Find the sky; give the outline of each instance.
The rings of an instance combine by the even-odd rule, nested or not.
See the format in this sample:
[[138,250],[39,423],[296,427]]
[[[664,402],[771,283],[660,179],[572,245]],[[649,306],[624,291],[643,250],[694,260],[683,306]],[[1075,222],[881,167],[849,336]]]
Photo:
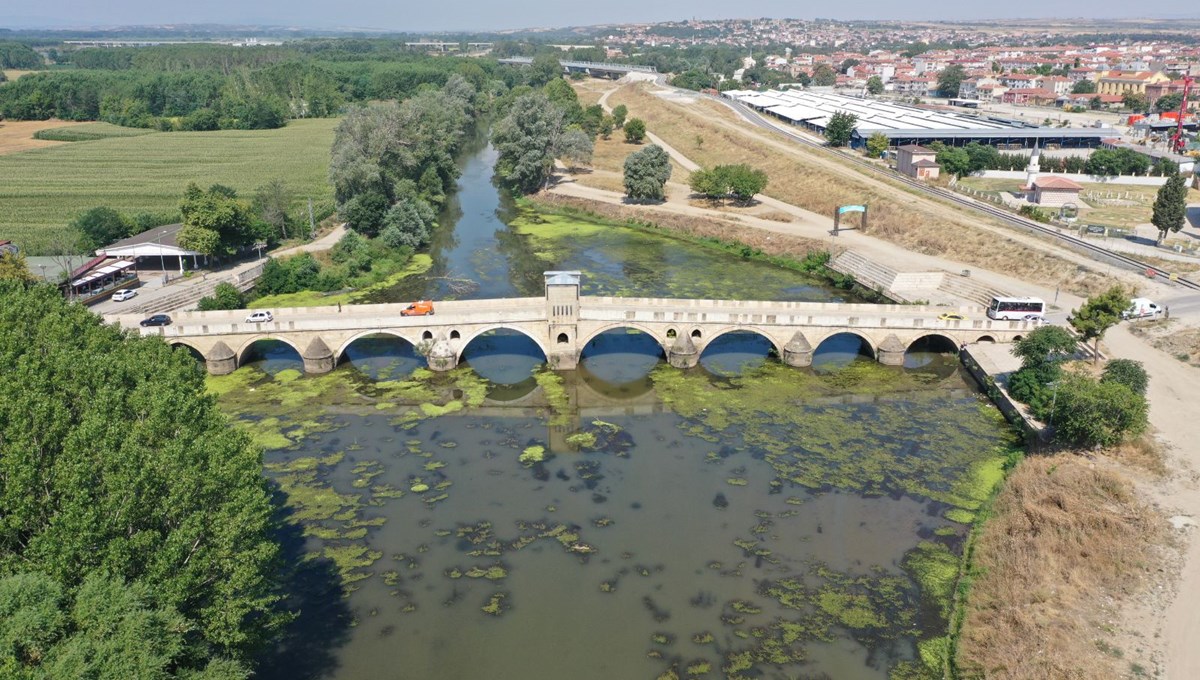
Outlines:
[[801,3],[794,0],[749,0],[743,3],[726,0],[606,0],[599,2],[572,0],[456,0],[436,2],[425,0],[291,0],[40,0],[35,3],[21,3],[21,10],[13,11],[17,0],[0,0],[0,27],[89,27],[177,23],[265,24],[313,28],[365,28],[402,31],[489,31],[520,28],[579,26],[599,24],[723,18],[776,17],[797,18],[951,20],[1058,17],[1117,18],[1147,16],[1165,18],[1200,17],[1200,6],[1191,0],[1160,0],[1154,3],[1132,3],[1127,0],[1014,0],[992,3],[957,0],[857,0],[851,3]]

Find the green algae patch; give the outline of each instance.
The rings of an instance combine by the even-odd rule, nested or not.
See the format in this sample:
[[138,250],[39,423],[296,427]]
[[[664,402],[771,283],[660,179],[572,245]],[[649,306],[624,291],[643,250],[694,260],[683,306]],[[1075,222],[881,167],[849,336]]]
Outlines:
[[571,421],[570,404],[562,376],[545,367],[534,374],[534,378],[549,406],[551,414],[547,423],[551,427],[556,427],[566,425]]
[[481,608],[482,612],[491,616],[498,617],[511,608],[508,598],[508,594],[503,592],[493,593]]
[[303,373],[296,369],[285,369],[275,374],[274,379],[277,382],[285,384],[290,383],[302,377]]
[[565,437],[566,443],[576,450],[592,449],[596,446],[597,438],[595,433],[591,432],[578,432]]
[[372,550],[364,545],[351,545],[324,546],[321,555],[333,561],[337,568],[344,584],[350,584],[370,577],[373,573],[366,570],[382,557],[382,552]]
[[525,448],[519,457],[519,461],[527,466],[531,466],[536,463],[545,461],[545,449],[543,446],[535,445]]
[[944,619],[948,619],[952,604],[953,592],[959,575],[960,559],[941,543],[927,542],[921,543],[915,548],[907,553],[903,561],[903,567],[918,584],[925,599],[935,604]]
[[420,409],[423,415],[430,418],[442,416],[462,410],[465,405],[460,401],[455,400],[441,406],[430,403],[424,403],[420,404]]

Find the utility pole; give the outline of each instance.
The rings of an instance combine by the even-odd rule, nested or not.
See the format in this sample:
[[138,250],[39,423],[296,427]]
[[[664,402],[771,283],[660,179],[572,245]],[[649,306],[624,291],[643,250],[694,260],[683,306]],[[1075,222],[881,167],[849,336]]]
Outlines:
[[310,225],[310,240],[315,237],[315,224],[313,212],[313,205],[312,200],[310,197],[308,200],[308,210]]

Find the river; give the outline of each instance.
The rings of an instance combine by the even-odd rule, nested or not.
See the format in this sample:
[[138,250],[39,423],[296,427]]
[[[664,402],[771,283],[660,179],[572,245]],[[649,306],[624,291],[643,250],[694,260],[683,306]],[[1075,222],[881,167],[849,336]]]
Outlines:
[[[905,368],[887,368],[862,355],[854,335],[819,346],[812,369],[785,368],[757,335],[730,334],[707,349],[698,368],[682,372],[666,365],[656,344],[637,332],[616,331],[589,344],[578,372],[547,372],[536,345],[517,333],[482,336],[467,348],[464,365],[447,375],[429,375],[409,345],[391,338],[356,341],[333,374],[302,377],[298,356],[282,346],[263,346],[256,361],[209,383],[223,405],[264,445],[268,476],[279,486],[291,607],[300,613],[280,644],[261,660],[260,678],[562,678],[779,677],[884,678],[898,666],[916,674],[942,653],[951,587],[968,527],[1015,444],[1014,435],[949,354],[911,352]],[[642,231],[534,212],[511,204],[490,182],[495,153],[481,137],[464,152],[459,187],[441,217],[429,272],[380,295],[380,299],[467,299],[540,294],[544,269],[580,269],[586,294],[840,301],[846,295],[784,269]]]

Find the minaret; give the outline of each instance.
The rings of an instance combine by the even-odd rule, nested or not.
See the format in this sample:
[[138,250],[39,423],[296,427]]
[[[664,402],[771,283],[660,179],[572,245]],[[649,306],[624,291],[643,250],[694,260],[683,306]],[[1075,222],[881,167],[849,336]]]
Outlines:
[[1031,155],[1029,163],[1026,170],[1027,176],[1025,186],[1031,190],[1034,182],[1040,173],[1040,149],[1035,145]]

